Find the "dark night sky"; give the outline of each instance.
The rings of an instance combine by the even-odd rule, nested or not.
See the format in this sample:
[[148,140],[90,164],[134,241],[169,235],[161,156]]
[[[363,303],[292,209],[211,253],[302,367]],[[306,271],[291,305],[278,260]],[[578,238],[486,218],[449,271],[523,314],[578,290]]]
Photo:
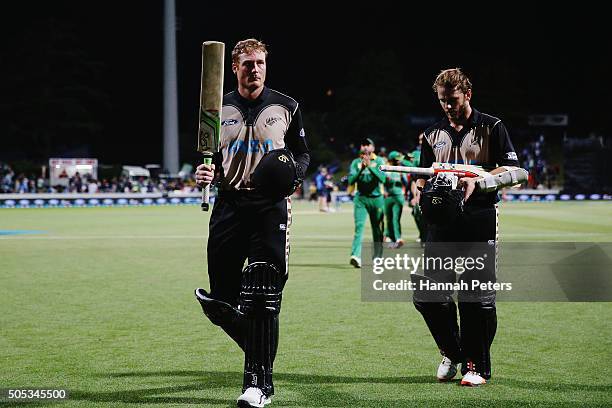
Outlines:
[[[324,96],[327,89],[355,92],[371,87],[371,83],[386,82],[388,75],[401,75],[400,82],[406,86],[406,114],[438,114],[439,108],[429,86],[441,68],[459,66],[465,69],[474,84],[474,107],[520,124],[528,113],[569,113],[571,129],[577,136],[593,130],[611,134],[605,97],[612,69],[608,35],[599,10],[550,10],[546,7],[513,9],[488,6],[486,12],[443,8],[420,10],[377,3],[377,10],[348,8],[336,10],[310,6],[306,9],[231,3],[211,9],[209,2],[177,0],[177,45],[180,125],[182,162],[194,158],[202,40],[223,40],[229,50],[237,40],[255,36],[269,44],[268,85],[300,100],[304,112],[329,112],[332,119],[340,100]],[[108,163],[144,163],[161,161],[162,127],[162,6],[162,1],[43,1],[4,3],[0,56],[1,124],[2,145],[0,159],[45,159],[47,154],[78,153],[78,147],[89,146],[88,154]],[[226,91],[235,85],[227,63]]]

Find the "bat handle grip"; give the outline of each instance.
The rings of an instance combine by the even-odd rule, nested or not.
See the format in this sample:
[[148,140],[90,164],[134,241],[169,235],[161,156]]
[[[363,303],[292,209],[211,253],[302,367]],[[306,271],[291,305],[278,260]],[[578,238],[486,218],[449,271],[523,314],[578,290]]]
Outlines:
[[[202,200],[201,205],[202,211],[208,211],[209,209],[210,188],[210,184],[207,184],[202,190]],[[212,155],[205,155],[204,158],[204,164],[209,165],[212,163]]]

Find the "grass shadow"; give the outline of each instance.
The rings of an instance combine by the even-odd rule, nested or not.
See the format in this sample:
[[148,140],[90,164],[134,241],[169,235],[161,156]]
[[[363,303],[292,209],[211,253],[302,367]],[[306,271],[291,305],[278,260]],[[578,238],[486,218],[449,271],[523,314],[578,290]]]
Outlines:
[[[438,382],[431,375],[413,376],[371,377],[335,376],[327,375],[317,375],[275,372],[274,377],[275,382],[286,382],[292,384],[356,384],[360,383],[369,384],[425,384]],[[176,371],[152,371],[124,372],[105,374],[100,374],[99,376],[115,378],[138,377],[193,377],[194,380],[199,379],[207,386],[216,387],[222,387],[234,385],[243,374],[239,372],[223,372],[188,370],[178,370]]]
[[[180,385],[104,392],[74,391],[70,393],[70,400],[88,401],[100,403],[109,402],[118,402],[128,404],[157,404],[161,405],[174,404],[195,404],[209,406],[234,407],[235,401],[226,399],[206,397],[188,397],[177,395],[166,395],[184,392],[202,391],[204,395],[207,390],[231,387],[239,388],[242,376],[240,372],[187,370],[176,370],[174,371],[138,371],[107,373],[98,374],[97,376],[114,379],[129,378],[135,379],[154,378],[183,378],[188,380],[187,384]],[[279,385],[291,389],[300,395],[299,401],[283,401],[283,406],[292,407],[360,407],[364,402],[362,396],[338,390],[324,385],[345,384],[433,384],[438,382],[432,375],[373,377],[318,375],[275,372],[275,382]],[[612,385],[566,384],[515,380],[511,378],[495,377],[491,386],[498,384],[504,386],[560,393],[589,392],[611,392]],[[407,401],[390,399],[377,401],[377,406],[386,407],[404,406]],[[503,406],[519,406],[525,402],[507,400],[495,402]],[[564,404],[555,403],[549,406],[559,408]],[[458,385],[458,380],[447,383],[454,386]]]

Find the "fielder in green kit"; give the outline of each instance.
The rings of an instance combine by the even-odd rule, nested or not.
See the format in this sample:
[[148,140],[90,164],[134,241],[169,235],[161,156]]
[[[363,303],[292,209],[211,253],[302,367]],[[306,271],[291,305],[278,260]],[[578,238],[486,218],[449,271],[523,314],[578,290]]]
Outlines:
[[[401,217],[403,208],[405,201],[405,190],[408,186],[408,180],[405,174],[393,172],[386,173],[386,179],[384,185],[385,189],[384,212],[386,216],[386,230],[385,234],[390,240],[390,246],[397,248],[401,247],[404,243],[401,237]],[[399,151],[393,151],[389,153],[388,159],[390,165],[403,165],[404,156]]]
[[384,164],[383,160],[374,154],[375,146],[371,139],[367,138],[361,141],[361,157],[352,161],[348,178],[349,185],[356,184],[356,192],[354,198],[354,211],[355,231],[351,253],[350,264],[357,268],[361,268],[361,245],[366,217],[369,215],[375,248],[382,249],[384,217],[384,202],[382,186],[387,176],[378,167]]

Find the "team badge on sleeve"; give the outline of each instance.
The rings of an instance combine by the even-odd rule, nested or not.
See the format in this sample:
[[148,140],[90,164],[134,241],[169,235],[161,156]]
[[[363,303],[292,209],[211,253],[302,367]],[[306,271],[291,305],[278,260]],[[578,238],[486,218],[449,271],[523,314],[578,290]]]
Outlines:
[[506,155],[506,159],[511,160],[518,160],[518,158],[516,152],[507,152]]

